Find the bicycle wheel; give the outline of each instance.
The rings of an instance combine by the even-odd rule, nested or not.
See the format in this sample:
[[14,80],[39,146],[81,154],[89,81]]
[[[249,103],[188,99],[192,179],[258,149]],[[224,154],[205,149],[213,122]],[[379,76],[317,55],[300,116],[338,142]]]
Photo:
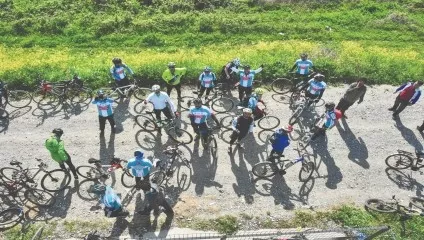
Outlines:
[[414,206],[422,210],[423,212],[424,210],[424,199],[417,197],[411,197],[410,199],[410,203]]
[[221,117],[220,123],[221,127],[225,128],[226,129],[232,129],[232,123],[234,119],[234,116],[230,115],[228,115],[226,116],[222,118]]
[[275,175],[277,173],[274,171],[274,167],[273,164],[275,163],[267,162],[262,162],[253,166],[252,171],[253,174],[258,177],[270,177]]
[[87,201],[91,201],[98,200],[99,198],[95,193],[91,192],[92,188],[95,184],[99,184],[99,182],[98,180],[90,179],[84,179],[78,186],[77,195],[82,199]]
[[143,114],[141,114],[136,116],[135,120],[137,124],[138,125],[145,130],[149,132],[152,132],[156,130],[157,128],[157,126],[154,120],[151,119],[149,115]]
[[289,121],[289,125],[292,125],[296,124],[304,109],[305,108],[297,108],[293,114],[290,118]]
[[291,90],[293,86],[292,81],[288,80],[290,79],[283,78],[279,78],[275,80],[271,83],[271,89],[276,93],[283,94],[287,93]]
[[308,181],[311,177],[315,169],[315,164],[312,162],[305,162],[307,163],[302,163],[302,165],[301,169],[299,173],[299,181],[304,182]]
[[60,103],[59,98],[54,94],[50,92],[45,92],[38,96],[34,96],[33,100],[34,99],[38,98],[38,102],[37,100],[38,106],[44,109],[46,109],[46,107],[50,106],[50,108],[56,108]]
[[6,179],[11,181],[13,180],[13,176],[17,176],[18,172],[19,174],[20,172],[21,171],[15,168],[9,167],[3,167],[5,168],[1,168],[0,171],[1,176]]
[[151,92],[150,89],[146,88],[139,88],[135,89],[135,90],[133,94],[136,99],[141,100],[145,100],[146,98],[150,93]]
[[232,110],[234,106],[234,101],[229,98],[225,97],[221,97],[212,101],[212,108],[215,112],[220,113],[228,112]]
[[114,91],[116,90],[106,90],[105,93],[108,97],[115,101],[117,101],[121,98],[121,94],[117,91],[119,90]]
[[20,192],[20,190],[24,187],[20,184],[18,184],[14,181],[5,181],[0,183],[0,196],[5,196],[5,197],[9,196],[14,195]]
[[190,143],[193,141],[193,136],[188,132],[182,129],[176,127],[172,127],[167,130],[167,134],[175,141],[179,143],[189,144]]
[[393,154],[388,156],[385,160],[386,165],[390,167],[390,168],[399,169],[405,169],[411,167],[411,166],[413,162],[413,158],[407,155],[397,153],[399,154]]
[[89,99],[91,102],[92,94],[91,96],[91,91],[88,91],[81,89],[77,90],[74,90],[67,94],[69,95],[72,103],[84,103],[88,101]]
[[210,152],[213,158],[217,158],[217,142],[215,138],[216,137],[211,137],[211,141],[209,143]]
[[397,211],[397,208],[395,203],[386,202],[382,200],[378,199],[368,199],[365,204],[366,208],[371,209],[371,210],[383,213],[392,213]]
[[298,102],[302,100],[303,97],[304,99],[304,95],[303,91],[296,91],[291,94],[289,102],[289,106],[292,107]]
[[38,206],[47,207],[52,206],[55,202],[55,200],[54,195],[46,191],[38,189],[27,189],[24,193],[25,199],[26,199],[30,202]]
[[189,110],[190,108],[190,107],[194,106],[193,101],[195,98],[196,97],[186,96],[184,97],[182,97],[183,102],[179,102],[179,106],[183,109],[185,110]]
[[22,209],[18,207],[13,207],[8,209],[7,209],[0,212],[0,229],[3,229],[10,228],[16,225],[21,221],[24,219],[23,214],[23,209]]
[[121,182],[123,186],[127,188],[131,188],[135,186],[135,179],[132,175],[132,174],[127,171],[124,171],[121,176]]
[[0,105],[0,119],[7,119],[9,116],[8,110],[7,112],[4,107]]
[[13,90],[8,92],[8,104],[13,107],[18,108],[23,108],[27,106],[31,103],[32,99],[31,95],[28,91],[20,90]]
[[102,175],[101,171],[95,167],[89,166],[83,165],[85,166],[80,166],[76,168],[77,173],[82,177],[88,179],[97,179],[101,177]]
[[262,117],[258,122],[259,129],[260,128],[264,130],[270,130],[275,128],[279,126],[280,122],[280,121],[277,117],[273,116],[271,116],[267,115],[267,116]]
[[66,171],[61,169],[57,169],[48,172],[44,175],[41,181],[41,187],[45,190],[51,192],[55,192],[60,191],[67,187],[70,183],[71,178],[70,174]]
[[153,183],[155,183],[160,186],[163,182],[165,180],[166,176],[164,172],[160,170],[158,170],[151,173],[151,179]]

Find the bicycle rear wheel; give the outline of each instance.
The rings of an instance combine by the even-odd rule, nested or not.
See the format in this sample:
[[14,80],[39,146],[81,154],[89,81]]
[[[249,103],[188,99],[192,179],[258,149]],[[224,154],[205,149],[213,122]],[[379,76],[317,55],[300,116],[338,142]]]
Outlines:
[[76,168],[77,173],[82,177],[88,179],[97,179],[101,177],[102,175],[101,171],[100,170],[96,168],[91,166],[84,165]]
[[78,186],[77,195],[82,199],[86,201],[92,201],[97,200],[100,198],[96,194],[92,192],[92,187],[93,185],[101,183],[97,180],[93,179],[84,179]]
[[127,171],[124,171],[121,176],[121,182],[123,186],[127,188],[131,188],[135,186],[135,179],[132,175],[132,174]]
[[290,79],[283,78],[279,78],[275,80],[271,83],[271,89],[276,93],[283,94],[287,93],[291,90],[293,86],[292,81],[288,80]]
[[25,198],[30,202],[38,206],[47,207],[52,206],[55,202],[55,200],[54,195],[46,191],[38,189],[27,189],[24,193]]
[[234,107],[234,101],[229,98],[225,97],[221,97],[212,101],[212,108],[215,112],[222,113],[231,111]]
[[179,143],[189,144],[190,143],[193,141],[193,136],[188,132],[182,129],[176,127],[172,127],[167,130],[167,134],[175,141]]
[[66,188],[70,183],[71,178],[70,174],[66,171],[61,169],[57,169],[48,172],[44,175],[41,181],[41,187],[45,190],[51,192],[55,192],[60,191]]
[[299,118],[303,112],[304,110],[304,108],[297,108],[293,114],[290,118],[289,121],[289,125],[293,125],[296,124]]
[[398,154],[393,154],[388,156],[385,160],[386,165],[390,167],[390,168],[399,169],[405,169],[411,167],[413,162],[413,158],[407,155],[396,153]]
[[76,103],[85,103],[89,101],[87,100],[91,101],[92,98],[91,91],[80,89],[75,89],[77,90],[72,90],[68,92],[68,96],[70,96],[71,102],[75,104]]
[[8,209],[7,209],[0,212],[0,229],[5,229],[10,228],[16,225],[25,218],[23,216],[23,209],[18,207],[13,207]]
[[220,123],[221,127],[225,128],[226,129],[232,129],[232,123],[234,119],[234,116],[230,115],[228,115],[226,116],[222,118],[221,117]]
[[275,128],[279,126],[280,122],[280,121],[277,117],[273,116],[270,116],[269,115],[262,117],[258,122],[259,129],[260,128],[266,130],[270,130]]
[[159,170],[152,172],[151,175],[152,182],[157,184],[159,186],[162,184],[166,177],[166,175],[163,171]]
[[27,91],[21,90],[12,90],[8,92],[8,104],[13,107],[18,108],[23,108],[27,106],[31,103],[32,99],[32,98],[31,94]]
[[411,197],[410,199],[410,203],[414,206],[422,210],[423,212],[424,210],[424,199],[417,197]]
[[157,126],[154,120],[151,119],[149,115],[143,114],[141,114],[136,116],[135,120],[137,124],[138,125],[145,130],[149,132],[152,132],[156,130],[157,128]]
[[217,158],[217,142],[215,138],[216,137],[211,137],[211,141],[209,143],[210,152],[213,158]]
[[0,169],[0,173],[2,177],[8,180],[13,181],[13,176],[17,176],[18,172],[19,174],[20,172],[21,171],[15,168],[9,167],[5,167]]
[[299,181],[304,182],[308,181],[311,177],[315,169],[315,164],[312,162],[305,162],[307,163],[302,163],[302,166],[300,171],[299,172]]
[[253,174],[258,177],[270,177],[275,175],[276,173],[274,170],[275,166],[272,165],[275,163],[267,162],[262,162],[253,166],[252,171]]
[[139,100],[145,100],[148,94],[150,94],[150,89],[146,88],[137,88],[136,90],[135,88],[134,94],[133,92],[135,98]]
[[378,199],[368,199],[365,204],[366,208],[371,209],[371,210],[383,213],[392,213],[397,211],[397,208],[395,203],[386,202],[382,200]]

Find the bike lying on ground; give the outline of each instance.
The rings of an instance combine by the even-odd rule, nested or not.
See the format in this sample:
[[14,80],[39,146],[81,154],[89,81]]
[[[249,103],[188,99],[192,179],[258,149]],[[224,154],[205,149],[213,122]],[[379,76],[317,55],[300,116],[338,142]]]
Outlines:
[[17,207],[12,207],[4,210],[0,212],[0,230],[5,230],[13,227],[20,223],[20,222],[24,220],[24,212],[22,207],[15,206]]
[[415,150],[415,156],[414,153],[413,153],[401,150],[396,150],[399,152],[388,156],[385,160],[386,165],[390,167],[391,168],[398,169],[402,169],[411,168],[411,170],[416,171],[424,167],[423,161],[424,157],[424,153],[423,151]]
[[408,206],[402,205],[398,199],[393,195],[391,200],[386,201],[379,199],[368,199],[365,204],[365,206],[367,209],[383,213],[399,213],[403,215],[412,216],[424,216],[424,199],[416,197],[410,197]]
[[[203,105],[210,107],[216,112],[218,113],[222,113],[230,111],[234,108],[234,104],[235,105],[233,100],[224,96],[223,86],[221,82],[215,86],[216,87],[212,90],[213,92],[212,96],[208,96],[204,104]],[[198,97],[185,96],[187,97],[183,97],[184,103],[180,102],[180,106],[184,109],[189,111],[190,107],[194,106],[193,101],[193,100],[197,98]],[[200,91],[193,91],[193,94],[198,95]]]

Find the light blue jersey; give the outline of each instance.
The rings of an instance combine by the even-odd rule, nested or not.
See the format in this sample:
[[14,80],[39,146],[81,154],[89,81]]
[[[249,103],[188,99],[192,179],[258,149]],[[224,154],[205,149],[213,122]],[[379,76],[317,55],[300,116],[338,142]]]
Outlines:
[[107,210],[111,211],[115,211],[121,209],[121,201],[119,197],[113,190],[110,186],[106,186],[105,194],[101,197],[100,202],[104,205]]
[[200,124],[206,122],[209,117],[213,114],[212,110],[205,106],[203,106],[199,108],[193,107],[190,108],[189,117],[193,119],[191,120],[195,122],[193,123]]
[[295,63],[295,64],[297,67],[296,73],[303,75],[308,75],[309,73],[309,69],[312,68],[313,64],[312,61],[308,60],[303,61],[302,59],[298,59]]
[[236,73],[240,78],[240,86],[245,87],[252,87],[253,82],[255,74],[256,74],[262,71],[262,69],[261,67],[255,70],[251,70],[248,74],[245,74],[244,70],[240,70],[233,67],[231,70]]
[[92,103],[97,105],[97,109],[98,109],[99,116],[103,117],[107,117],[112,115],[113,113],[112,105],[114,101],[112,99],[108,98],[104,99],[98,100],[94,100]]
[[333,111],[327,111],[325,114],[325,122],[324,124],[326,128],[330,128],[334,126],[335,125],[336,117],[336,113]]
[[133,158],[128,161],[127,168],[131,170],[134,177],[143,177],[147,176],[150,172],[150,171],[153,166],[150,160],[143,158]]
[[199,81],[201,82],[201,86],[206,87],[204,88],[209,88],[214,87],[214,81],[216,81],[216,76],[215,74],[211,72],[208,74],[207,75],[204,71],[199,77]]
[[117,66],[113,65],[110,70],[110,74],[111,73],[113,78],[117,81],[119,81],[125,78],[126,77],[125,70],[129,72],[131,74],[133,74],[133,72],[127,65],[123,64],[122,66]]
[[258,103],[259,102],[257,98],[255,97],[250,97],[248,103],[248,108],[252,109],[253,112],[255,110]]
[[308,92],[311,94],[316,96],[320,94],[320,93],[326,89],[326,83],[322,81],[321,82],[317,81],[314,80],[316,79],[312,79],[307,83],[309,83]]

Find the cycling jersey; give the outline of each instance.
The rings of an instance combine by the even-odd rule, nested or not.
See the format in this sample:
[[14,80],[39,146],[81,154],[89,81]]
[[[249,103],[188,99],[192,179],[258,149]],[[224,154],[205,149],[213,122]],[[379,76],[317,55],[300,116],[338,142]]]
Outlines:
[[303,75],[307,75],[309,72],[309,68],[313,67],[313,65],[312,61],[308,60],[303,61],[302,59],[298,59],[295,63],[295,64],[297,67],[296,73]]
[[324,125],[326,129],[333,127],[335,125],[336,119],[336,113],[333,111],[326,111],[325,116],[325,121]]
[[246,118],[242,116],[238,116],[240,117],[235,117],[232,123],[232,128],[235,132],[235,130],[239,130],[242,133],[253,132],[254,125],[254,121],[252,117]]
[[241,70],[234,68],[236,67],[232,67],[231,70],[237,74],[240,78],[240,86],[245,87],[250,87],[252,86],[255,74],[256,74],[262,71],[262,69],[261,67],[255,70],[251,70],[247,76],[244,71],[245,70]]
[[68,159],[64,146],[64,142],[63,140],[59,140],[55,137],[57,136],[52,135],[50,138],[45,141],[45,146],[50,153],[53,160],[59,163],[62,163]]
[[201,82],[201,86],[206,87],[204,88],[209,88],[214,87],[214,81],[216,81],[216,76],[215,74],[211,72],[208,74],[207,75],[204,71],[199,77],[199,81]]
[[121,209],[122,208],[121,201],[119,197],[113,190],[110,186],[106,186],[105,194],[101,197],[100,202],[105,206],[106,210],[111,211],[116,211]]
[[175,72],[172,74],[170,70],[171,69],[167,69],[163,72],[162,77],[162,78],[167,84],[174,85],[178,85],[180,82],[182,76],[185,75],[186,71],[186,68],[175,68]]
[[190,108],[189,116],[192,120],[194,123],[199,124],[205,123],[207,120],[213,113],[208,107],[204,106],[203,106],[199,108],[193,107]]
[[326,88],[326,83],[322,81],[321,82],[317,81],[316,82],[314,78],[308,81],[308,84],[309,82],[308,92],[313,95],[320,95],[322,91],[324,91]]
[[133,176],[138,177],[143,177],[147,176],[150,172],[150,171],[153,166],[150,160],[143,158],[133,158],[129,160],[127,165],[127,169],[130,169],[132,172]]
[[119,81],[125,78],[126,77],[125,70],[129,72],[131,74],[133,74],[133,72],[127,65],[123,64],[120,66],[113,65],[110,70],[110,74],[111,73],[113,78],[117,81]]
[[92,103],[97,105],[99,116],[103,117],[107,117],[112,115],[113,114],[112,105],[114,101],[113,100],[109,98],[105,98],[105,99],[94,100]]
[[285,132],[281,129],[279,129],[275,131],[272,137],[272,149],[277,152],[280,153],[282,153],[287,146],[289,146],[290,142],[289,138],[286,132]]
[[396,89],[395,93],[399,91],[401,91],[399,95],[400,99],[403,100],[408,101],[412,104],[415,104],[418,100],[420,98],[421,92],[420,88],[415,89],[414,84],[415,83],[409,82],[407,83],[402,85],[397,89]]
[[153,104],[155,110],[160,110],[164,109],[169,105],[172,111],[172,112],[176,112],[175,106],[174,105],[168,95],[164,92],[160,92],[159,97],[157,94],[153,93],[152,93],[146,98],[146,102],[149,102]]
[[247,107],[251,109],[252,109],[253,112],[256,108],[259,102],[263,104],[265,103],[261,100],[259,100],[255,97],[250,97],[248,103]]

